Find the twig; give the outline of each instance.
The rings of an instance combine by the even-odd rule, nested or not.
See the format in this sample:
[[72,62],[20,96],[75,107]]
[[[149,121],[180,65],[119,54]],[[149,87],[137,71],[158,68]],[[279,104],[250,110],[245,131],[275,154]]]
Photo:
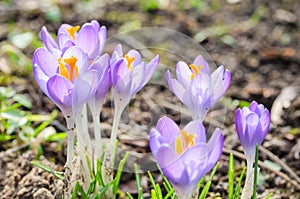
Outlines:
[[295,178],[298,183],[300,183],[300,179],[296,173],[283,161],[280,159],[270,151],[264,147],[262,146],[261,145],[260,150],[267,155],[271,159],[280,165],[283,169],[289,173],[290,173],[291,176]]

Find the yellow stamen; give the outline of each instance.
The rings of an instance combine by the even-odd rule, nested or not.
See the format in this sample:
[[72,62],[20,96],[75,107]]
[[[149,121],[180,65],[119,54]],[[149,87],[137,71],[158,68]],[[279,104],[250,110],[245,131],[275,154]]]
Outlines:
[[64,60],[65,63],[69,65],[70,69],[70,76],[69,80],[72,81],[73,79],[73,73],[75,69],[75,76],[77,79],[78,75],[78,67],[76,66],[77,58],[73,56],[71,58],[65,59]]
[[126,56],[124,56],[127,62],[127,64],[126,64],[130,71],[132,71],[133,67],[132,63],[134,62],[135,58],[136,57],[131,57],[127,54],[124,55]]
[[193,79],[198,73],[199,75],[200,70],[204,67],[200,65],[201,66],[195,66],[194,64],[190,64],[189,66],[191,69],[193,73],[191,75],[191,79]]
[[196,135],[194,134],[190,134],[183,130],[181,130],[180,135],[179,134],[176,138],[175,145],[175,150],[177,154],[180,154],[188,148],[194,146],[195,144],[195,139]]
[[74,40],[75,40],[75,34],[80,28],[80,26],[73,26],[75,27],[72,26],[68,28],[66,28],[66,30],[71,38]]
[[64,63],[61,62],[59,65],[59,71],[60,75],[61,75],[67,79],[70,80],[69,75],[68,69],[66,68]]
[[175,146],[175,150],[177,154],[181,154],[183,152],[183,148],[182,144],[183,146],[182,140],[180,136],[178,136],[176,137]]
[[[66,78],[67,79],[72,82],[73,81],[74,71],[75,69],[75,78],[79,77],[78,76],[78,67],[76,66],[77,58],[73,56],[69,57],[71,58],[64,59],[63,63],[62,60],[61,62],[62,58],[59,58],[58,61],[60,62],[59,65],[59,74]],[[64,65],[68,63],[69,69]]]

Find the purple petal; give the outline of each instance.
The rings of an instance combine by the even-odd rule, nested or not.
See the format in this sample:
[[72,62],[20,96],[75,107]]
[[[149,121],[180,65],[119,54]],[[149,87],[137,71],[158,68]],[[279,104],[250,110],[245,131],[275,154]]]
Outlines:
[[49,33],[47,30],[47,29],[44,25],[41,31],[41,37],[44,44],[47,49],[48,49],[51,53],[53,49],[57,49],[58,47],[57,43],[56,42],[53,38]]
[[161,134],[160,133],[156,128],[152,128],[150,131],[150,135],[149,142],[150,148],[155,158],[157,157],[157,153],[159,152],[159,149],[164,142],[160,142],[161,138]]
[[48,95],[47,85],[47,81],[49,80],[49,78],[40,68],[37,64],[34,64],[33,66],[33,70],[34,76],[37,82],[41,89],[48,97],[49,93]]
[[107,30],[105,26],[102,26],[99,32],[98,33],[99,40],[100,42],[99,53],[100,55],[103,51],[104,46],[105,46],[107,35]]
[[43,73],[49,77],[50,77],[57,73],[55,72],[57,71],[58,63],[54,56],[46,49],[44,48],[38,48],[34,53],[32,62],[33,66],[36,65],[43,71]]
[[211,77],[214,94],[213,103],[215,103],[224,95],[230,84],[231,79],[231,75],[230,71],[226,70],[224,74],[224,68],[225,67],[221,66],[214,71]]
[[146,68],[146,72],[145,77],[143,82],[143,86],[151,79],[158,66],[160,59],[159,55],[157,55],[147,64]]
[[71,39],[68,34],[64,33],[60,33],[59,35],[58,33],[57,40],[58,38],[58,43],[59,47],[63,52],[68,48],[75,45],[74,43]]
[[179,180],[182,176],[184,170],[184,166],[182,162],[180,161],[179,157],[171,147],[165,144],[163,144],[159,149],[158,153],[157,154],[157,161],[159,165],[162,169],[164,173],[168,178],[170,180],[173,182],[178,182]]
[[190,85],[192,72],[191,71],[187,64],[184,62],[181,61],[177,63],[176,68],[176,76],[179,83],[180,81],[180,83],[183,87],[187,89],[189,86]]
[[118,44],[114,49],[114,50],[111,57],[111,66],[113,66],[121,59],[123,59],[123,52],[121,44]]
[[188,132],[190,134],[194,134],[196,135],[195,142],[196,143],[205,143],[206,141],[206,132],[204,127],[202,123],[203,122],[197,121],[191,121],[193,122],[189,122],[184,128],[184,131]]
[[92,59],[96,58],[99,54],[99,39],[98,34],[92,25],[84,25],[80,30],[76,38],[76,45],[77,45],[84,50],[84,52],[88,53],[89,57]]
[[58,31],[58,35],[62,33],[65,34],[69,35],[68,34],[68,31],[67,33],[66,29],[72,27],[71,25],[67,24],[62,24],[59,29]]
[[94,27],[94,29],[98,32],[99,32],[100,26],[101,25],[97,22],[99,21],[93,20],[89,23]]
[[70,81],[59,75],[56,75],[51,77],[47,83],[47,88],[49,95],[50,99],[60,108],[63,113],[65,117],[68,116],[72,116],[72,98],[74,86]]
[[73,56],[77,59],[76,64],[76,65],[78,68],[78,72],[79,74],[83,73],[88,70],[89,66],[89,58],[87,54],[79,47],[75,46],[73,46],[66,50],[62,58],[62,60],[71,58]]
[[204,58],[200,55],[198,55],[195,59],[193,63],[195,66],[203,66],[200,71],[200,72],[204,72],[209,75],[210,75],[210,68],[208,64]]
[[174,144],[176,137],[180,134],[180,130],[177,124],[171,119],[165,116],[158,120],[156,128],[159,133],[160,133],[162,137],[160,138],[163,139],[159,142],[163,142],[167,143],[172,146],[176,146]]
[[175,79],[171,79],[171,76],[169,71],[166,72],[166,77],[168,85],[172,92],[183,102],[184,93],[186,92],[185,88]]
[[262,114],[260,120],[262,128],[262,131],[266,133],[268,132],[270,124],[270,114],[268,110],[266,108],[265,110]]
[[72,105],[73,113],[74,118],[80,108],[95,92],[97,85],[98,85],[99,77],[98,71],[88,71],[79,76],[75,83],[74,88],[73,101]]
[[250,105],[249,109],[254,112],[257,108],[258,107],[258,103],[256,101],[252,101]]
[[145,63],[141,62],[138,66],[134,67],[134,69],[130,72],[132,76],[132,83],[130,91],[131,95],[131,97],[141,90],[143,87],[146,74],[145,71],[145,67],[146,67]]
[[257,127],[259,122],[259,118],[257,114],[253,113],[252,113],[248,115],[247,114],[246,121],[245,138],[248,142],[243,144],[246,146],[252,146],[252,148],[255,144],[253,141],[254,137],[258,135],[256,134],[261,132],[257,132]]
[[245,132],[246,124],[243,117],[242,112],[241,108],[240,110],[239,108],[236,112],[235,120],[236,128],[237,133],[240,141],[242,142],[240,143],[244,143],[245,142],[244,137],[245,139]]
[[141,62],[141,57],[140,53],[136,50],[131,50],[127,53],[130,57],[134,57],[135,58],[132,64],[134,67],[140,64]]

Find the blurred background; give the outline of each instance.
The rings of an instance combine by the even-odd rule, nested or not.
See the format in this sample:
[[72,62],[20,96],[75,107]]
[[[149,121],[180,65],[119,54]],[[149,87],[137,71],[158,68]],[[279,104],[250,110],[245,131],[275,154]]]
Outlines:
[[[226,137],[225,144],[229,149],[236,149],[239,145],[235,131],[233,120],[236,107],[246,105],[250,101],[255,100],[263,104],[271,111],[272,119],[271,129],[263,146],[267,150],[261,153],[261,158],[271,160],[265,164],[284,174],[285,178],[266,169],[258,191],[262,194],[272,192],[276,193],[275,198],[298,198],[299,194],[300,154],[300,65],[300,0],[279,0],[275,1],[263,0],[126,0],[83,0],[79,1],[71,0],[0,0],[0,87],[1,101],[16,102],[22,105],[21,111],[28,111],[17,116],[15,126],[9,130],[7,124],[0,126],[0,133],[1,151],[18,146],[22,143],[32,142],[33,137],[38,146],[42,141],[37,142],[37,131],[33,130],[36,134],[31,137],[25,133],[22,141],[14,140],[19,132],[33,132],[31,130],[20,128],[25,123],[19,123],[19,119],[28,114],[41,114],[37,120],[26,120],[25,124],[29,127],[41,121],[49,121],[55,128],[54,132],[64,131],[64,121],[60,113],[52,113],[56,106],[44,96],[33,79],[31,60],[34,50],[42,45],[39,34],[42,27],[46,26],[49,32],[56,34],[59,27],[63,22],[73,25],[79,25],[95,19],[102,25],[106,26],[108,30],[108,38],[113,37],[117,34],[147,27],[158,27],[167,28],[184,34],[203,47],[217,66],[223,65],[232,72],[232,82],[226,97],[223,101],[227,107],[224,133]],[[64,164],[64,156],[57,148],[57,144],[48,144],[41,147],[45,151],[49,153],[48,158],[60,166]],[[143,140],[135,143],[126,136],[121,137],[123,142],[137,147],[140,153],[149,152],[147,140]],[[110,108],[111,102],[108,102],[101,116],[103,121],[111,123],[112,115]],[[225,164],[229,157],[226,153],[222,156],[223,164],[219,180],[225,182],[226,171]],[[213,190],[225,198],[224,185],[215,179],[217,185]],[[142,97],[137,97],[135,101],[143,100],[137,106],[141,107],[141,111],[135,114],[139,115],[144,110],[148,111]],[[149,125],[149,114],[142,114],[142,119],[137,123]],[[2,121],[17,115],[5,115],[2,103],[1,116]],[[176,60],[164,60],[164,63],[175,66]],[[129,183],[124,188],[133,191],[135,187]],[[51,141],[63,140],[63,135]],[[108,46],[104,51],[111,52],[112,48]],[[183,45],[182,52],[190,52]],[[5,181],[0,182],[0,193]],[[162,37],[158,31],[156,37]],[[170,99],[173,94],[167,94]],[[18,93],[20,97],[13,97]],[[34,149],[39,150],[34,144]],[[241,152],[241,147],[236,150]],[[4,90],[8,87],[12,90]],[[154,91],[149,93],[158,94]]]

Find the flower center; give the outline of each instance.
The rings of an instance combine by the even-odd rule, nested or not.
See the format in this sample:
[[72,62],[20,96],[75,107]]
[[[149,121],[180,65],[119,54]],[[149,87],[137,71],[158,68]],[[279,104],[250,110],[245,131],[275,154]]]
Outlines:
[[179,135],[176,137],[175,146],[175,150],[178,155],[182,154],[186,149],[195,145],[195,139],[196,135],[194,134],[190,134],[183,130],[181,130]]
[[[71,58],[65,58],[62,63],[61,58],[57,59],[60,61],[59,66],[59,74],[66,78],[67,79],[71,82],[73,81],[74,76],[74,74],[76,79],[78,76],[78,67],[76,66],[77,58],[73,56],[69,57]],[[66,63],[69,67],[67,69],[66,65]],[[75,71],[75,75],[74,73]]]
[[75,27],[72,26],[68,28],[66,28],[66,30],[71,38],[74,40],[75,40],[75,34],[80,28],[80,26],[73,26]]
[[189,67],[191,68],[192,72],[191,77],[191,81],[198,73],[199,75],[200,70],[204,67],[200,65],[201,66],[195,66],[194,64],[190,64]]
[[126,62],[126,64],[130,71],[132,71],[133,67],[133,65],[132,65],[135,59],[134,55],[133,57],[131,57],[127,54],[125,54],[125,57],[124,55]]

